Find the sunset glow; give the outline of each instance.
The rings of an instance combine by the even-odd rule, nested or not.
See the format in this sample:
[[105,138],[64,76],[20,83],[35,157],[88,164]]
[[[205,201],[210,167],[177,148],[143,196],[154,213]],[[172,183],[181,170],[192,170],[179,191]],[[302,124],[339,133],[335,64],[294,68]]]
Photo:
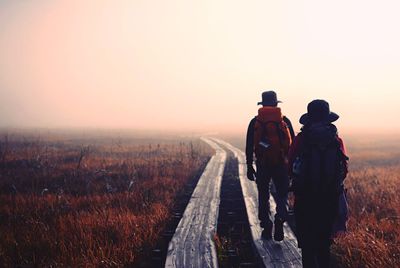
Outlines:
[[363,131],[399,131],[398,117],[400,113],[400,41],[398,12],[400,5],[397,1],[314,1],[185,1],[181,0],[163,1],[29,1],[0,1],[0,127],[82,127],[160,129],[192,131],[244,131],[249,121],[255,114],[263,89],[275,89],[282,102],[282,109],[299,129],[298,119],[306,110],[307,103],[316,98],[326,99],[331,105],[331,109],[341,116],[337,124],[344,132]]

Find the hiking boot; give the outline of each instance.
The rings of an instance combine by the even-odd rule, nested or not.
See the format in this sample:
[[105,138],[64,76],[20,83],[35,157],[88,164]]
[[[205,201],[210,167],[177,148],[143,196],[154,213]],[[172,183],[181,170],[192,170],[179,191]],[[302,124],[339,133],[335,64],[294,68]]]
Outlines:
[[278,218],[276,218],[274,222],[274,240],[277,241],[283,241],[284,237],[283,225],[284,221],[282,219]]
[[264,228],[261,234],[261,236],[263,239],[270,240],[272,239],[272,222],[271,224],[267,224]]

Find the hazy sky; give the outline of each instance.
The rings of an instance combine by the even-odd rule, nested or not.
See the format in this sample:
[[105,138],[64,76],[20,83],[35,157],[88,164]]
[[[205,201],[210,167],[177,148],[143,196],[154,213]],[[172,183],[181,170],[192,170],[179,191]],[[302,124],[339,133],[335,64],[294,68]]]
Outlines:
[[281,107],[296,125],[308,102],[316,98],[324,98],[330,102],[332,110],[342,115],[337,124],[342,130],[347,132],[372,128],[376,130],[400,130],[399,118],[400,114],[400,4],[397,0],[389,1],[347,0],[265,1],[203,0],[199,1],[177,0],[88,1],[0,0],[0,126],[57,127],[102,127],[199,130],[244,130],[249,120],[256,114],[261,92],[266,89],[275,89],[283,103]]

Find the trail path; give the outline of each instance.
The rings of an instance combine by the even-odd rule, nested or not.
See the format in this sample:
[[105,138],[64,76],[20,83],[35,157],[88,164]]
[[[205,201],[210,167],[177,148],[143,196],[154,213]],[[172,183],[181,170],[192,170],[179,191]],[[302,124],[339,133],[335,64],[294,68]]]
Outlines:
[[[285,237],[283,242],[267,241],[261,238],[262,229],[260,227],[258,217],[258,197],[256,183],[249,181],[246,177],[246,170],[245,155],[243,151],[220,139],[203,137],[202,140],[211,146],[216,152],[209,161],[196,187],[172,238],[169,244],[165,267],[218,267],[218,263],[215,245],[214,246],[213,238],[216,233],[220,195],[221,182],[227,156],[227,152],[222,148],[224,147],[231,151],[238,160],[239,176],[245,203],[254,245],[263,266],[268,267],[302,267],[301,262],[301,255],[297,245],[296,239],[290,227],[285,223],[284,227]],[[272,196],[270,202],[273,212],[276,206]]]
[[[258,197],[256,184],[248,180],[246,176],[246,164],[244,152],[222,140],[213,138],[213,140],[229,149],[235,156],[238,159],[240,183],[242,188],[251,230],[253,241],[256,249],[265,267],[302,267],[301,260],[301,253],[297,246],[297,241],[295,236],[289,226],[285,222],[284,227],[285,238],[283,242],[276,242],[272,240],[267,241],[261,238],[262,229],[259,224],[258,213]],[[275,211],[276,205],[271,195],[270,202],[272,211]]]
[[165,267],[218,267],[216,249],[213,241],[213,237],[216,232],[219,205],[220,201],[220,188],[227,155],[226,151],[211,140],[207,138],[202,138],[202,140],[211,146],[216,152],[214,156],[209,161],[196,187],[180,221],[169,245],[166,260]]

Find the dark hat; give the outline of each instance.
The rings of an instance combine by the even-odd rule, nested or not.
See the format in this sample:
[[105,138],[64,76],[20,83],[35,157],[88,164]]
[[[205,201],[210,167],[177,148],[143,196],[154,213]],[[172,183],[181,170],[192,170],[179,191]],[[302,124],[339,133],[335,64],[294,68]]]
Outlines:
[[266,91],[262,93],[262,101],[257,103],[258,105],[269,106],[275,106],[279,103],[281,103],[282,102],[277,100],[277,96],[275,92],[273,91]]
[[307,113],[302,115],[300,118],[299,122],[304,125],[308,123],[323,122],[332,122],[336,121],[339,117],[340,116],[335,113],[330,111],[329,104],[329,103],[324,100],[320,100],[318,99],[310,102],[307,107]]

